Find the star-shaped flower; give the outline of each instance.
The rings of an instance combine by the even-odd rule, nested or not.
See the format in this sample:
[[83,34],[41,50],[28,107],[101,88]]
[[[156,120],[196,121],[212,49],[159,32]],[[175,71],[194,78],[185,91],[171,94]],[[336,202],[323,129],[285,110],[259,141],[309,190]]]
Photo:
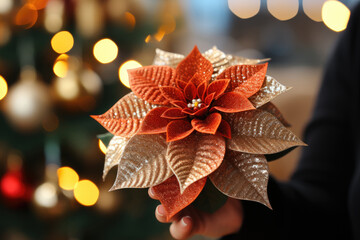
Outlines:
[[115,135],[110,142],[106,156],[104,177],[112,166],[118,165],[117,179],[112,189],[154,187],[154,191],[166,209],[168,219],[195,200],[202,190],[208,177],[221,192],[230,197],[257,201],[270,207],[267,195],[268,167],[265,155],[271,155],[299,145],[305,145],[286,127],[287,124],[275,106],[270,103],[271,99],[288,89],[266,74],[267,64],[259,60],[246,59],[225,54],[215,48],[209,50],[202,55],[196,46],[187,57],[158,50],[154,61],[156,65],[139,68],[129,71],[131,93],[123,97],[108,111],[102,115],[94,116],[108,131]]

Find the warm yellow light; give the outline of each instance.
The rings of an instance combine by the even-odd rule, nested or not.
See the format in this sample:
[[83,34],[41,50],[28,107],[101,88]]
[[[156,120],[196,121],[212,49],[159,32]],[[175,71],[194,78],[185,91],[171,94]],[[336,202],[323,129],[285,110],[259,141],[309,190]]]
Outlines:
[[105,64],[108,63],[112,62],[117,57],[118,53],[118,48],[115,42],[110,39],[106,38],[101,40],[100,40],[94,45],[93,52],[95,58],[100,62]]
[[160,28],[162,27],[160,27],[157,32],[154,36],[155,39],[159,42],[162,40],[165,35],[165,31]]
[[56,90],[56,91],[60,97],[66,100],[70,100],[74,99],[80,94],[80,90],[79,85],[74,72],[72,71],[68,71],[65,77],[61,78],[56,78],[54,85]]
[[314,21],[318,22],[322,22],[321,11],[323,5],[326,0],[315,0],[317,1],[311,0],[303,0],[302,3],[304,12],[308,17]]
[[350,11],[344,4],[338,1],[329,1],[325,2],[322,8],[322,18],[325,25],[330,29],[336,32],[338,32],[342,31],[346,29],[351,12]]
[[77,173],[72,168],[68,167],[62,167],[57,170],[58,180],[59,185],[62,189],[67,190],[73,190],[75,186],[78,182],[79,181],[79,177]]
[[147,37],[145,39],[145,43],[149,43],[151,39],[151,35],[147,35]]
[[254,16],[258,13],[260,9],[260,5],[261,1],[259,0],[250,0],[252,1],[244,0],[228,0],[228,6],[232,13],[234,14],[240,18],[245,19],[250,18]]
[[51,44],[54,51],[61,54],[61,53],[65,53],[71,50],[74,44],[74,39],[71,33],[67,31],[62,31],[57,33],[56,33],[51,40]]
[[105,154],[106,154],[107,150],[107,148],[103,142],[99,139],[98,142],[99,147],[101,151]]
[[97,201],[99,197],[99,190],[98,188],[92,181],[88,180],[80,180],[76,185],[74,189],[74,196],[77,201],[81,204],[85,206],[90,206],[94,205]]
[[299,6],[299,0],[267,0],[267,7],[269,11],[273,16],[279,20],[283,21],[288,20],[296,16],[298,12]]
[[53,71],[55,74],[57,76],[61,78],[65,77],[68,71],[68,63],[67,61],[59,60],[60,61],[56,61],[53,67]]
[[130,29],[133,29],[134,28],[136,24],[136,20],[134,15],[129,12],[125,12],[125,16],[124,14],[125,21],[127,25]]
[[8,86],[6,81],[0,74],[0,100],[2,100],[7,94],[8,90]]
[[142,67],[142,65],[138,62],[134,60],[129,60],[122,64],[119,69],[119,76],[120,80],[126,87],[130,88],[128,75],[127,71],[130,69],[132,69]]

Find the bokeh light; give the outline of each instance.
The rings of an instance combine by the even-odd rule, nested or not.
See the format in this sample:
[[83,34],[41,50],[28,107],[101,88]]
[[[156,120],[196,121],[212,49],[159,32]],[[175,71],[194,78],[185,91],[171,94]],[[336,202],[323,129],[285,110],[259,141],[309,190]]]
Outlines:
[[51,44],[54,51],[61,54],[61,53],[65,53],[71,50],[74,44],[74,39],[71,33],[67,31],[62,31],[57,33],[56,33],[51,40]]
[[71,100],[76,98],[80,93],[80,88],[74,72],[69,70],[65,77],[55,79],[55,83],[54,84],[56,91],[60,97],[66,100]]
[[107,148],[103,142],[99,139],[98,142],[99,148],[105,155],[107,151]]
[[136,24],[136,20],[134,15],[129,12],[125,12],[124,15],[126,25],[129,29],[133,29],[134,28]]
[[57,192],[56,187],[55,185],[49,182],[46,182],[42,184],[35,190],[34,196],[34,200],[39,206],[49,208],[54,207],[58,202]]
[[27,3],[33,5],[35,9],[39,10],[45,8],[49,0],[27,0]]
[[299,0],[267,0],[267,6],[268,10],[273,16],[279,20],[284,21],[288,20],[296,16],[298,12],[299,8]]
[[38,12],[35,7],[31,4],[25,4],[17,13],[15,17],[15,24],[20,26],[24,26],[27,28],[31,28],[36,22],[38,18]]
[[126,72],[130,69],[132,69],[142,67],[142,65],[138,62],[134,60],[129,60],[122,64],[119,69],[119,77],[122,84],[129,88],[130,88],[129,81],[128,72]]
[[254,16],[258,13],[260,9],[261,1],[259,0],[250,0],[252,1],[244,0],[228,0],[228,5],[231,12],[240,18],[245,19],[250,18]]
[[26,191],[25,185],[22,183],[19,172],[7,172],[2,178],[0,184],[1,190],[3,194],[7,197],[12,198],[20,198],[24,196]]
[[85,206],[90,206],[94,205],[97,201],[99,197],[99,190],[98,188],[92,181],[88,180],[80,180],[76,185],[74,191],[74,196],[77,201],[81,204]]
[[14,1],[12,0],[1,0],[0,3],[0,14],[4,14],[9,12],[12,9]]
[[328,1],[326,0],[315,0],[317,1],[311,0],[303,0],[302,3],[304,12],[308,17],[314,21],[319,22],[323,21],[322,20],[321,11],[322,11],[322,7],[325,1]]
[[347,26],[349,18],[350,18],[350,11],[347,7],[347,6],[342,3],[338,1],[328,1],[323,4],[322,11],[322,18],[325,25],[330,29],[336,32],[339,32],[345,30]]
[[166,32],[165,31],[160,28],[162,27],[160,27],[157,32],[154,36],[155,39],[159,42],[162,40],[165,35]]
[[2,100],[7,94],[8,90],[8,86],[6,81],[0,74],[0,100]]
[[68,67],[68,62],[63,60],[60,60],[55,62],[53,67],[53,71],[55,75],[61,78],[65,77],[68,71],[69,65]]
[[94,57],[101,63],[105,63],[103,64],[109,63],[115,60],[118,54],[118,48],[115,42],[110,39],[107,38],[99,40],[94,46],[93,51]]
[[149,43],[151,39],[151,35],[150,34],[146,36],[148,37],[145,38],[145,43]]
[[58,183],[61,188],[65,190],[73,190],[75,186],[78,182],[79,181],[79,177],[75,170],[69,167],[62,167],[57,170],[58,179]]

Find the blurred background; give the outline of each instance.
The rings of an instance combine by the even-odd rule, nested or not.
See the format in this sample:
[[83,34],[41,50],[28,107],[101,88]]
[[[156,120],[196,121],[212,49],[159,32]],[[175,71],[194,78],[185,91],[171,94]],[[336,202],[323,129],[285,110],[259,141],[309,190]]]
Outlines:
[[[226,53],[252,58],[271,58],[268,73],[285,85],[293,88],[273,101],[292,125],[291,129],[300,137],[311,112],[326,61],[341,31],[346,28],[351,9],[357,0],[331,1],[319,0],[98,0],[0,0],[0,239],[13,240],[44,239],[171,239],[167,224],[159,224],[154,217],[154,209],[158,203],[148,198],[146,189],[133,189],[108,192],[115,178],[116,169],[112,170],[106,179],[102,181],[103,164],[106,147],[96,136],[106,131],[88,115],[103,114],[128,91],[127,69],[151,64],[157,48],[187,55],[196,44],[203,53],[215,45]],[[271,173],[281,180],[286,180],[294,169],[300,150],[297,149],[281,159],[271,163]]]

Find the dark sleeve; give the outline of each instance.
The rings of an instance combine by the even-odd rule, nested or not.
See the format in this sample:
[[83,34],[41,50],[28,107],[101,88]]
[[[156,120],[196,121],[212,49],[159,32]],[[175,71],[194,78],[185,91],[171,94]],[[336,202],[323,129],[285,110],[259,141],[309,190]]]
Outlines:
[[360,56],[359,17],[360,6],[358,5],[352,12],[347,30],[342,34],[331,57],[328,62],[312,118],[307,127],[305,133],[304,140],[309,146],[304,148],[296,171],[288,182],[281,183],[271,178],[268,185],[268,192],[273,211],[257,203],[248,202],[244,201],[244,225],[238,234],[224,237],[224,239],[352,239],[348,213],[348,193],[353,172],[356,146],[354,130],[356,125],[354,113],[359,107],[358,97],[359,83],[358,69]]

